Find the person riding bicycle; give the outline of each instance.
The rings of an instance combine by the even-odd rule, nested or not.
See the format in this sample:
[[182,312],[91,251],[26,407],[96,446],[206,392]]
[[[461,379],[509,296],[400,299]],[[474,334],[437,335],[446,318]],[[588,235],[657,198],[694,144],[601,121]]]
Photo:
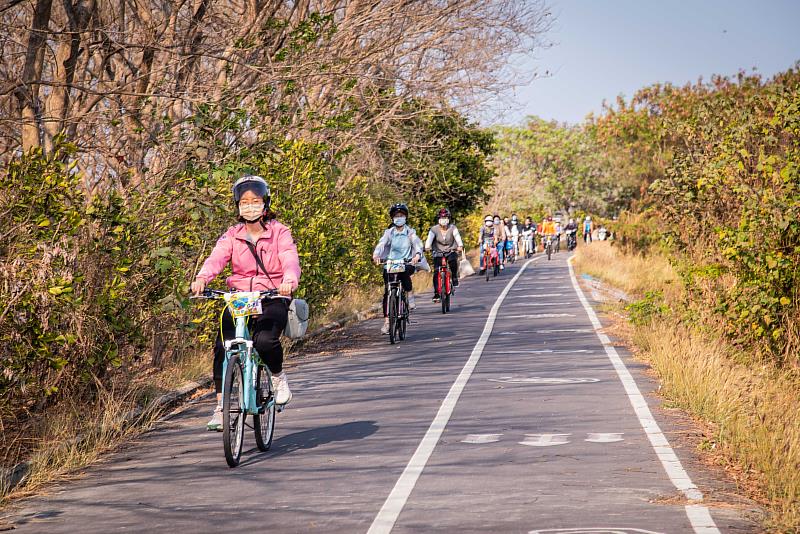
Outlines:
[[521,230],[522,244],[522,248],[526,256],[530,254],[534,253],[534,236],[536,232],[536,227],[532,224],[532,220],[530,217],[526,217],[524,225]]
[[[450,211],[446,208],[441,208],[438,213],[438,224],[431,227],[428,234],[424,247],[426,251],[432,251],[439,254],[444,255],[447,259],[451,273],[453,287],[458,287],[459,283],[458,273],[459,261],[458,255],[463,249],[463,242],[458,229],[455,225],[450,223],[451,216]],[[440,298],[439,289],[436,283],[437,276],[440,268],[439,262],[434,262],[433,275],[433,283],[434,291],[433,302],[439,302]]]
[[[270,209],[271,191],[265,180],[259,176],[245,175],[238,179],[233,186],[233,196],[239,222],[229,228],[219,239],[191,285],[192,292],[197,296],[230,262],[233,272],[226,282],[229,289],[240,291],[256,291],[277,290],[280,295],[290,297],[298,287],[301,271],[297,249],[289,228],[278,222],[275,213]],[[282,298],[273,299],[265,298],[262,302],[262,314],[252,318],[250,322],[254,347],[271,372],[277,404],[285,405],[293,398],[283,366],[283,352],[280,337],[287,324],[290,300]],[[217,335],[214,348],[213,375],[217,404],[211,420],[207,424],[208,430],[222,431],[222,373],[225,351],[223,340],[235,338],[235,326],[230,310],[226,307],[221,319],[220,331]]]
[[520,243],[521,225],[520,225],[516,214],[512,214],[511,220],[507,228],[507,233],[509,237],[510,246],[507,245],[507,250],[509,249],[513,250],[515,256],[517,257],[521,256],[520,249]]
[[568,223],[565,227],[565,232],[567,236],[568,249],[572,244],[573,248],[576,243],[576,238],[578,227],[577,223],[575,222],[574,218],[570,218]]
[[585,243],[591,243],[592,241],[593,224],[591,220],[591,217],[587,215],[583,223],[583,239]]
[[[411,264],[406,265],[406,270],[398,275],[404,290],[407,294],[409,309],[415,309],[415,303],[411,275],[415,272],[416,266],[423,258],[423,246],[415,231],[406,224],[409,211],[405,203],[396,203],[389,208],[389,215],[392,219],[392,224],[384,233],[373,251],[373,261],[378,265],[387,260],[405,260]],[[383,306],[384,322],[380,332],[385,335],[389,334],[388,298],[389,294],[388,289],[389,276],[384,268],[383,272],[384,284]]]
[[484,274],[489,265],[484,265],[484,254],[486,249],[489,248],[491,255],[498,255],[497,247],[499,240],[499,232],[497,228],[495,228],[494,219],[491,215],[486,215],[484,219],[484,225],[480,228],[478,244],[480,248],[480,261],[479,259],[480,274]]
[[508,237],[506,230],[506,226],[499,215],[495,214],[493,218],[493,222],[497,238],[496,246],[501,270],[504,269],[504,265],[506,257],[505,251],[506,247],[505,243]]
[[546,238],[554,238],[556,234],[556,226],[551,215],[548,215],[544,221],[543,220],[542,229],[543,245],[546,245]]

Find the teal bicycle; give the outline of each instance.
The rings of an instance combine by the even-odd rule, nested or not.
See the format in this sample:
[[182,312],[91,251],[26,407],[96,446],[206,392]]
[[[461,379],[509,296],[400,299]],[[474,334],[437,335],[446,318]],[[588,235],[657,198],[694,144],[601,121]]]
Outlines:
[[[209,299],[224,300],[235,321],[235,338],[224,341],[225,357],[223,364],[223,442],[226,461],[230,467],[236,467],[240,461],[243,445],[245,425],[254,429],[256,443],[259,450],[266,451],[270,449],[274,431],[276,411],[282,411],[283,407],[276,404],[272,383],[272,375],[268,368],[262,361],[253,345],[248,324],[248,317],[261,314],[261,301],[265,298],[287,298],[278,295],[277,291],[245,292],[226,292],[206,289],[200,297]],[[253,426],[248,425],[246,420],[248,415],[252,415]]]

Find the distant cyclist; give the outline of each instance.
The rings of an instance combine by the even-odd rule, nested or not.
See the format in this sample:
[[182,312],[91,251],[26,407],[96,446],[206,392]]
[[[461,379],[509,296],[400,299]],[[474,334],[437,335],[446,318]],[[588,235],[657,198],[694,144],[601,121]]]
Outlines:
[[526,217],[524,226],[523,226],[521,231],[522,247],[525,257],[528,257],[535,252],[535,247],[534,242],[535,238],[536,228],[532,223],[532,219],[530,217]]
[[[415,231],[406,224],[409,211],[407,206],[401,202],[391,206],[389,212],[392,222],[389,228],[385,231],[373,252],[373,261],[380,266],[381,261],[392,260],[404,260],[409,262],[404,273],[398,274],[403,288],[406,292],[408,297],[408,305],[410,309],[415,309],[415,303],[411,275],[415,272],[417,263],[422,259],[423,251],[422,244]],[[381,330],[382,334],[389,335],[388,298],[388,274],[384,268],[383,274],[384,282],[383,311],[385,320]]]
[[[459,258],[459,254],[463,249],[463,242],[458,229],[455,225],[451,223],[451,215],[449,209],[443,208],[438,211],[438,224],[434,225],[429,231],[425,244],[425,250],[443,254],[447,259],[451,273],[453,287],[458,287],[459,283],[458,274]],[[433,302],[440,302],[440,297],[436,283],[436,279],[439,269],[439,262],[434,262],[433,269],[433,282],[434,291]]]
[[520,248],[520,244],[521,226],[519,222],[518,218],[516,214],[512,214],[510,224],[507,228],[507,232],[510,233],[510,240],[512,244],[511,248],[512,248],[516,257],[520,257],[522,254]]
[[506,258],[505,249],[505,242],[507,239],[506,227],[499,215],[495,214],[493,220],[494,228],[497,235],[497,241],[496,245],[500,264],[500,270],[504,269],[504,263]]
[[587,215],[583,223],[583,239],[585,243],[591,243],[592,241],[593,224],[591,220],[591,217]]
[[543,246],[546,246],[546,238],[555,238],[556,232],[556,226],[553,220],[553,216],[548,215],[542,224],[542,239]]
[[480,248],[480,270],[482,275],[488,267],[484,262],[485,252],[487,248],[491,250],[491,254],[496,255],[497,251],[499,230],[494,226],[494,218],[490,215],[486,215],[484,219],[484,223],[479,232],[479,237],[478,244]]
[[574,249],[576,245],[578,226],[574,219],[570,218],[568,223],[565,227],[565,232],[567,236],[567,245],[569,250]]
[[[226,280],[229,289],[241,291],[259,291],[277,289],[281,295],[290,296],[298,286],[301,271],[297,249],[289,228],[278,222],[270,208],[270,189],[265,180],[258,176],[244,175],[233,185],[233,192],[239,223],[229,228],[220,238],[191,285],[192,292],[197,296],[230,262],[233,273]],[[283,353],[280,337],[287,324],[289,303],[287,299],[266,299],[262,301],[263,312],[251,321],[253,343],[259,355],[271,370],[277,404],[286,404],[293,398],[283,368]],[[235,335],[235,326],[230,310],[225,308],[214,348],[213,378],[216,392],[217,404],[211,420],[207,424],[208,431],[222,431],[222,372],[225,353],[223,339],[232,339]]]

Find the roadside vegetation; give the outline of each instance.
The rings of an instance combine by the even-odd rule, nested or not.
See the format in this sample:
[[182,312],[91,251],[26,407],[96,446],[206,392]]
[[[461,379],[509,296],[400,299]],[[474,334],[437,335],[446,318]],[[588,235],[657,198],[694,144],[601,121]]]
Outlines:
[[[370,261],[371,251],[387,221],[387,206],[401,200],[411,205],[410,224],[422,232],[440,206],[447,205],[458,220],[484,200],[495,174],[488,161],[495,149],[494,134],[466,119],[466,111],[510,87],[507,58],[537,49],[551,21],[544,3],[510,0],[411,3],[342,1],[284,1],[112,2],[35,0],[9,3],[0,10],[0,76],[10,89],[0,96],[0,350],[0,468],[77,444],[85,461],[129,429],[123,414],[163,391],[210,369],[210,346],[218,311],[211,303],[189,304],[187,286],[223,229],[233,222],[230,187],[245,172],[261,174],[270,182],[277,217],[291,227],[301,255],[303,278],[299,294],[311,303],[316,324],[353,312],[380,287],[380,272]],[[28,477],[35,482],[82,462],[51,454]],[[70,441],[93,428],[104,438]]]

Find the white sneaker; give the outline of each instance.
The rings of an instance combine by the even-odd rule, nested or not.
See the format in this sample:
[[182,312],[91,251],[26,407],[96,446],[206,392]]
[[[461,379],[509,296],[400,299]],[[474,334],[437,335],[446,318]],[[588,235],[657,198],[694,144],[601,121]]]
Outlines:
[[415,297],[412,295],[408,297],[408,305],[410,310],[412,310],[416,309]]
[[288,380],[285,371],[272,376],[273,387],[275,391],[276,404],[281,405],[288,404],[292,398],[292,394],[288,384]]
[[389,329],[390,327],[389,322],[385,322],[381,328],[381,333],[384,335],[388,335],[389,333]]
[[500,270],[504,270],[504,268],[505,268],[503,264],[500,265]]
[[221,405],[217,405],[211,419],[207,424],[207,431],[223,431],[222,407]]

